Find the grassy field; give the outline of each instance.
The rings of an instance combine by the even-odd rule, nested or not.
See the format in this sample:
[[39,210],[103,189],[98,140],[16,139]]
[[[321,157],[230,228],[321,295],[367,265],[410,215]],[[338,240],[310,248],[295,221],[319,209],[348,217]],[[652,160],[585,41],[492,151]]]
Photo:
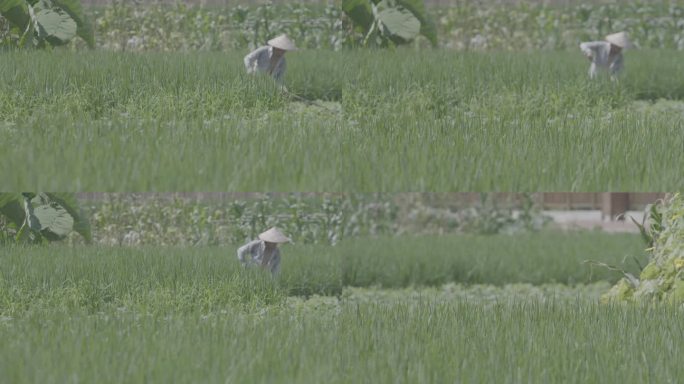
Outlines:
[[[230,248],[138,248],[74,247],[12,248],[0,260],[0,376],[11,383],[46,382],[341,382],[550,382],[571,381],[587,383],[620,382],[676,382],[681,375],[684,335],[679,325],[681,308],[600,305],[596,299],[609,288],[609,274],[593,274],[578,263],[586,257],[622,265],[624,255],[638,254],[643,247],[636,236],[589,233],[546,233],[527,236],[417,238],[398,240],[379,239],[340,244],[336,247],[290,246],[284,249],[283,274],[277,283],[263,275],[240,271]],[[345,281],[332,295],[294,296],[304,286],[339,285],[350,257],[370,272],[388,267],[385,276]],[[479,279],[452,277],[449,281],[410,281],[403,270],[419,271],[423,268],[487,270]],[[349,286],[371,284],[395,287],[391,291],[376,287],[354,288]],[[570,280],[593,284],[559,285]],[[485,285],[462,285],[467,282],[489,283]]]
[[436,301],[427,292],[420,301],[408,302],[400,298],[381,302],[362,302],[352,297],[336,302],[309,301],[258,313],[247,314],[233,311],[197,312],[171,316],[149,315],[117,311],[88,315],[82,314],[38,313],[0,321],[0,371],[9,382],[103,382],[191,383],[258,382],[346,383],[409,382],[419,383],[438,382],[560,382],[605,383],[677,382],[684,372],[682,365],[684,338],[680,325],[682,311],[672,308],[646,308],[605,306],[580,299],[565,301],[558,299],[524,301],[506,300],[506,291],[500,291],[500,302],[486,307],[473,300]]
[[[630,234],[612,235],[598,232],[570,233],[544,232],[524,235],[416,237],[367,239],[355,239],[342,242],[336,246],[312,245],[284,246],[282,271],[277,285],[273,287],[268,279],[262,282],[268,297],[282,295],[340,294],[344,286],[398,288],[412,286],[437,286],[449,283],[504,285],[518,283],[545,284],[585,284],[600,281],[616,281],[621,275],[602,268],[591,268],[581,262],[590,259],[620,266],[636,274],[638,270],[635,259],[645,266],[644,246],[639,236]],[[51,306],[60,307],[63,299],[93,311],[111,307],[138,305],[150,306],[171,304],[179,308],[192,308],[196,305],[218,306],[250,299],[240,296],[236,287],[247,283],[235,255],[236,248],[222,247],[183,248],[179,247],[48,247],[44,248],[15,248],[0,260],[2,302],[15,304],[22,308],[31,308],[45,301]],[[164,301],[174,296],[186,297],[187,301]],[[167,299],[156,302],[154,297]]]
[[[684,185],[679,169],[682,162],[682,106],[679,101],[684,95],[684,53],[664,51],[628,52],[626,77],[617,85],[604,80],[593,84],[586,79],[587,62],[577,52],[481,53],[400,50],[395,52],[364,51],[324,52],[305,51],[289,55],[288,89],[307,98],[321,100],[330,110],[291,101],[279,93],[266,78],[255,81],[243,74],[242,53],[130,54],[95,52],[24,52],[3,54],[0,62],[0,128],[0,175],[5,189],[144,191],[219,190],[242,191],[462,191],[617,190],[646,191],[677,190]],[[673,101],[653,103],[661,98]]]

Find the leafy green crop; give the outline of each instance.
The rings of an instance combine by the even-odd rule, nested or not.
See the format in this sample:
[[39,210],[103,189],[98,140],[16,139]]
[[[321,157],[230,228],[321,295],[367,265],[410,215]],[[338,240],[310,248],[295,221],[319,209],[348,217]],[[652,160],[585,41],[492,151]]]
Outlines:
[[627,277],[620,280],[609,292],[604,295],[603,300],[608,301],[663,302],[680,305],[684,302],[684,197],[680,194],[675,194],[663,203],[662,207],[658,208],[655,215],[651,213],[651,220],[655,217],[658,221],[649,222],[651,233],[648,240],[651,245],[648,249],[650,253],[650,262],[642,271],[638,279],[634,277]]
[[[252,6],[210,7],[190,6],[182,2],[172,6],[161,4],[137,6],[125,1],[114,1],[110,5],[90,9],[94,27],[98,32],[93,44],[103,49],[143,51],[223,51],[255,48],[281,32],[294,38],[298,46],[306,48],[339,50],[360,45],[366,37],[375,45],[368,33],[382,9],[393,9],[412,20],[414,35],[416,19],[420,24],[420,39],[413,39],[415,46],[430,45],[460,50],[577,50],[578,42],[600,39],[612,32],[626,29],[639,48],[682,50],[684,46],[684,34],[681,21],[684,14],[684,5],[680,2],[659,1],[619,3],[596,2],[573,6],[543,2],[518,2],[493,5],[489,2],[458,1],[446,7],[424,7],[421,0],[385,0],[378,10],[377,0],[347,0],[335,4],[315,5],[284,2],[275,5],[269,3]],[[79,27],[77,33],[85,40],[73,39],[73,45],[90,44],[90,23],[70,12]],[[4,28],[0,17],[0,45],[11,45],[19,39],[24,30]],[[383,41],[404,41],[387,30],[384,39],[376,26],[373,33]],[[15,12],[28,16],[27,11],[16,8]],[[4,0],[7,5],[18,0]],[[377,7],[375,16],[371,4]]]
[[[187,54],[183,53],[55,52],[11,52],[0,56],[0,109],[0,175],[7,190],[134,191],[344,191],[348,192],[457,191],[576,191],[599,190],[664,191],[684,188],[679,165],[684,159],[680,144],[683,140],[684,54],[672,51],[632,51],[627,54],[625,75],[619,84],[587,80],[587,61],[577,52],[454,52],[446,50],[416,51],[400,48],[396,50],[300,51],[288,56],[288,70],[283,81],[291,92],[335,107],[334,112],[292,101],[268,79],[245,75],[241,52]],[[640,157],[625,162],[625,153],[640,153]],[[17,168],[43,170],[39,172],[17,172]]]
[[[339,295],[344,287],[367,287],[404,288],[412,286],[441,286],[448,283],[501,285],[521,283],[536,284],[587,284],[602,281],[609,283],[616,282],[616,276],[608,271],[582,265],[582,260],[589,258],[620,266],[633,274],[639,272],[631,257],[644,258],[638,235],[631,234],[609,234],[598,232],[544,232],[538,233],[484,236],[480,235],[382,236],[371,238],[358,237],[342,240],[337,245],[296,243],[282,246],[282,269],[278,279],[278,295],[268,286],[263,286],[264,300],[281,295]],[[91,309],[128,300],[138,303],[147,302],[147,288],[157,287],[160,293],[217,285],[216,289],[232,294],[233,285],[262,283],[239,280],[251,277],[234,275],[243,270],[235,254],[241,243],[216,247],[196,246],[141,245],[137,246],[66,246],[63,242],[46,247],[9,246],[0,261],[0,292],[11,293],[10,286],[26,284],[46,293],[59,293],[70,287],[80,292],[98,288],[107,292],[92,298]],[[237,302],[250,301],[244,296],[230,296]],[[26,300],[35,296],[29,290]],[[196,305],[190,300],[186,305]]]
[[[104,383],[135,382],[157,383],[290,382],[304,383],[395,382],[427,383],[440,382],[555,382],[570,379],[585,383],[614,382],[626,383],[677,382],[684,373],[680,358],[684,352],[684,336],[681,331],[681,309],[660,307],[599,305],[596,300],[607,283],[574,286],[514,284],[500,286],[447,284],[428,288],[412,287],[390,290],[379,289],[339,288],[333,296],[287,297],[287,292],[305,292],[300,284],[333,283],[332,276],[325,276],[325,248],[296,246],[284,248],[283,279],[280,283],[238,269],[233,249],[154,247],[17,247],[0,257],[0,347],[0,370],[5,380],[15,383],[82,381]],[[568,255],[552,253],[558,239],[549,239],[549,252],[538,256],[536,270],[548,268]],[[594,243],[596,253],[615,248],[586,239],[572,238],[575,244]],[[507,265],[526,255],[513,247]],[[483,268],[495,267],[504,257],[488,258]],[[487,252],[491,238],[471,249]],[[465,262],[478,263],[481,253],[462,258]],[[435,261],[425,246],[426,253],[415,256]],[[501,240],[499,250],[512,249]],[[455,251],[461,248],[455,240],[450,246]],[[379,256],[376,252],[365,254],[369,259]],[[634,245],[639,245],[639,236],[632,236]],[[383,240],[373,250],[382,250]]]
[[99,201],[90,202],[89,210],[95,243],[106,245],[233,245],[257,238],[258,234],[273,225],[286,232],[296,243],[315,244],[335,244],[347,238],[393,235],[399,233],[428,234],[447,233],[489,234],[534,232],[542,229],[547,220],[535,207],[529,206],[520,210],[521,214],[516,216],[512,209],[500,208],[487,201],[466,208],[447,210],[431,209],[417,201],[398,203],[395,195],[349,194],[334,194],[329,196],[309,197],[294,194],[290,196],[275,198],[267,196],[221,202],[187,200],[183,199],[165,199],[163,195],[139,197],[134,194],[107,194]]

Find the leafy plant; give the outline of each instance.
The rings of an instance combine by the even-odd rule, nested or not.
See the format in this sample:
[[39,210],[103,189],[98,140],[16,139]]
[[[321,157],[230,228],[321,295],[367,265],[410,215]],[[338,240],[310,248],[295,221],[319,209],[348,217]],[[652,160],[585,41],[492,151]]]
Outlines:
[[246,200],[200,201],[181,199],[170,199],[162,194],[145,197],[134,194],[105,194],[100,201],[92,202],[89,208],[96,243],[110,245],[217,245],[221,246],[239,244],[254,238],[263,230],[272,226],[279,227],[298,244],[336,244],[348,238],[390,236],[401,233],[423,234],[454,233],[488,234],[530,232],[541,230],[548,220],[536,207],[524,205],[519,211],[500,208],[483,194],[483,203],[473,208],[464,208],[453,211],[434,208],[417,201],[398,202],[397,195],[341,194],[329,196],[304,196],[295,194],[284,197],[254,196]]
[[679,194],[675,194],[667,200],[649,208],[649,217],[653,220],[649,229],[645,229],[643,224],[636,223],[639,227],[645,240],[649,243],[650,261],[640,273],[639,279],[626,275],[601,298],[605,301],[656,302],[664,302],[676,304],[684,304],[684,198]]
[[145,199],[133,194],[117,195],[107,195],[103,202],[93,204],[91,211],[96,242],[103,244],[144,245],[217,245],[238,244],[254,238],[265,229],[272,226],[279,227],[298,243],[314,243],[335,244],[347,237],[393,234],[396,230],[393,215],[394,205],[390,203],[380,203],[361,195],[353,195],[338,197],[309,198],[295,195],[279,198],[266,196],[243,200],[211,203],[180,199],[165,199],[163,195]]
[[638,227],[639,231],[649,250],[652,248],[659,235],[663,229],[663,216],[662,212],[663,206],[663,200],[659,200],[655,203],[650,205],[647,209],[647,213],[644,215],[641,223],[637,222],[631,215],[630,218],[634,224]]
[[8,20],[17,37],[16,44],[20,46],[31,46],[40,47],[65,45],[76,36],[81,37],[91,49],[95,44],[94,33],[90,23],[86,16],[79,0],[0,0],[0,14]]
[[6,220],[3,233],[7,234],[11,230],[15,231],[14,240],[18,243],[39,243],[43,241],[54,241],[63,239],[72,231],[79,233],[89,244],[92,240],[89,221],[81,212],[74,195],[67,193],[32,193],[26,192],[21,194],[15,193],[0,193],[0,214],[4,215]]
[[385,46],[390,42],[396,44],[404,44],[410,42],[421,34],[429,40],[433,46],[437,44],[437,37],[435,24],[427,14],[422,0],[342,0],[342,10],[353,22],[352,29],[360,29],[364,34],[363,45],[373,42],[378,45]]

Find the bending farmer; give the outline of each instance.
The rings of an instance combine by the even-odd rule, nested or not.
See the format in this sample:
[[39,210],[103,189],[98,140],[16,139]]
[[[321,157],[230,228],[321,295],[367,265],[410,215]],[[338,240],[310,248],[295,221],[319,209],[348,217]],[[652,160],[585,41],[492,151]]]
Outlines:
[[254,240],[241,247],[237,251],[237,258],[245,267],[249,267],[255,265],[268,270],[275,276],[280,271],[280,262],[281,256],[278,248],[278,244],[291,242],[292,241],[276,228],[274,227],[258,235],[259,240]]
[[599,67],[605,68],[609,71],[612,80],[616,80],[616,76],[623,68],[623,57],[622,50],[632,46],[625,32],[620,32],[606,36],[604,41],[584,42],[580,44],[580,48],[585,56],[592,62],[589,71],[589,75],[591,79],[595,79]]
[[244,58],[244,62],[247,72],[251,74],[257,72],[266,73],[272,76],[277,82],[281,82],[286,68],[286,62],[284,56],[285,52],[296,50],[294,43],[284,34],[267,41],[268,46],[263,46],[250,53]]

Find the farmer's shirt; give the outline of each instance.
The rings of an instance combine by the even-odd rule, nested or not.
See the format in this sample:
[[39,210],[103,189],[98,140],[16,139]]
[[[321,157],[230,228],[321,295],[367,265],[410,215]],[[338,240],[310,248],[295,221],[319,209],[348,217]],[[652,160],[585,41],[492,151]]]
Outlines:
[[242,264],[249,267],[254,265],[263,267],[269,270],[274,276],[280,271],[280,260],[281,258],[280,251],[277,247],[272,250],[272,252],[266,252],[266,246],[264,240],[254,240],[241,247],[237,251],[237,258]]
[[611,44],[604,41],[597,41],[593,42],[585,42],[580,44],[580,48],[584,54],[589,56],[592,61],[589,71],[590,78],[595,78],[599,67],[607,69],[610,73],[611,77],[615,77],[623,68],[623,58],[622,51],[610,58],[610,52]]
[[[252,73],[259,72],[268,73],[271,67],[271,58],[273,55],[273,47],[269,46],[264,46],[257,49],[245,56],[244,61],[245,66],[248,73]],[[285,71],[286,67],[286,62],[283,54],[275,65],[271,74],[276,81],[280,82]]]

